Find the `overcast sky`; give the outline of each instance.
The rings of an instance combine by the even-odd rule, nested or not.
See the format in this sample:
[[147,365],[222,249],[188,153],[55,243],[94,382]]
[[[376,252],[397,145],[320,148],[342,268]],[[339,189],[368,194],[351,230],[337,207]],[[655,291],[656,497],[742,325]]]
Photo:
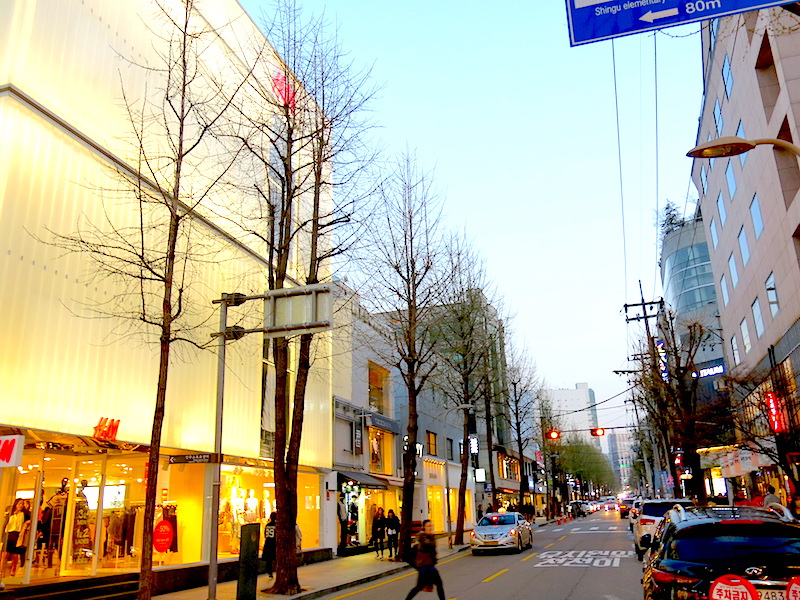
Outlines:
[[[697,193],[690,181],[691,160],[683,156],[695,143],[702,98],[700,26],[696,24],[570,48],[563,0],[511,1],[492,5],[468,0],[297,0],[307,15],[324,13],[339,26],[340,39],[357,64],[373,66],[374,78],[384,88],[374,107],[384,143],[394,152],[415,148],[422,167],[435,170],[436,185],[444,195],[447,226],[467,232],[484,256],[491,279],[515,316],[512,327],[517,342],[528,346],[550,388],[572,388],[578,382],[588,382],[599,401],[620,395],[598,407],[601,426],[625,426],[626,379],[611,372],[629,367],[627,358],[642,327],[625,323],[623,304],[638,302],[640,278],[646,301],[660,296],[656,211],[669,199],[692,214]],[[272,0],[239,0],[257,23],[263,23],[262,11],[273,8]],[[622,171],[620,176],[617,136],[617,100],[619,108]]]

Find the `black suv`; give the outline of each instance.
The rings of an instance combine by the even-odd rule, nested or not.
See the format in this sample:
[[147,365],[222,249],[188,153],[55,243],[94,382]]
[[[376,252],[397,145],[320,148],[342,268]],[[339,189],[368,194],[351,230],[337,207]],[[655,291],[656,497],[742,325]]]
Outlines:
[[707,599],[711,582],[723,575],[732,574],[748,579],[758,589],[761,600],[784,599],[787,581],[800,573],[800,525],[786,508],[772,503],[768,508],[722,506],[686,508],[678,506],[669,511],[653,536],[643,535],[642,545],[649,547],[649,554],[645,564],[643,582],[645,600],[665,600],[677,598],[688,600]]

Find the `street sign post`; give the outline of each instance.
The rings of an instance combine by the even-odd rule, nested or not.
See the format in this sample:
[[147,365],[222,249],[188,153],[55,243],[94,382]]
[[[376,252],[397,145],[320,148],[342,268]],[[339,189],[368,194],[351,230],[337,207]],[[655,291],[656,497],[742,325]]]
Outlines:
[[567,0],[567,12],[571,46],[579,45],[647,31],[679,25],[786,4],[786,0]]

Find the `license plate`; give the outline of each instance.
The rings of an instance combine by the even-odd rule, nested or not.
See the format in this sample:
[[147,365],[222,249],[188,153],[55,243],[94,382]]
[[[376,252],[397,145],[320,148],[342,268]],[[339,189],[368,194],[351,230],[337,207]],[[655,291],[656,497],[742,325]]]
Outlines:
[[485,545],[496,545],[499,543],[496,541],[485,541]]
[[786,600],[785,590],[780,590],[758,589],[759,600]]

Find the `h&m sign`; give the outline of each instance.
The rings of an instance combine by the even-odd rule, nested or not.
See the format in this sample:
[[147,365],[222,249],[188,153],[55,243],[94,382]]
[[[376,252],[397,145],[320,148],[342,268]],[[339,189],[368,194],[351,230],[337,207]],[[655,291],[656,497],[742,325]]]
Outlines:
[[25,436],[21,435],[12,435],[10,436],[0,436],[0,468],[7,467],[17,467],[21,465],[25,441]]

